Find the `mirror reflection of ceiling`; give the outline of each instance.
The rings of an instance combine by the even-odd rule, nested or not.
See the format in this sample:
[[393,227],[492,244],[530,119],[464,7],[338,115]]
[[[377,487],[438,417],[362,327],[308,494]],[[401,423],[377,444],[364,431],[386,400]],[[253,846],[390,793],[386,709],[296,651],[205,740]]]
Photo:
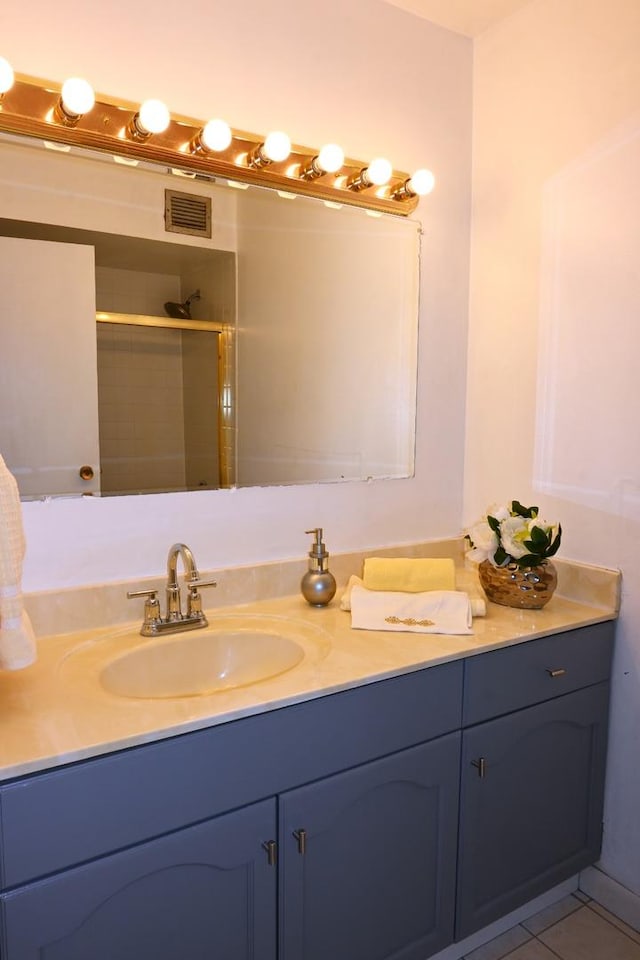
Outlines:
[[496,23],[512,14],[529,3],[531,0],[385,0],[389,3],[455,32],[471,37],[475,37]]

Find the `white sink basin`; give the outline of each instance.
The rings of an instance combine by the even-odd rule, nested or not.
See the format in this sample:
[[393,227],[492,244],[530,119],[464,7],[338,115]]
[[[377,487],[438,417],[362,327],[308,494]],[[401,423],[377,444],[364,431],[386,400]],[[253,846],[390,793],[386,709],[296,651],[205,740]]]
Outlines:
[[272,679],[305,663],[314,664],[327,655],[331,642],[325,632],[307,623],[273,615],[229,614],[213,616],[207,628],[145,640],[129,629],[117,632],[105,638],[88,641],[67,655],[61,665],[61,674],[75,684],[96,678],[104,691],[122,697],[142,699],[160,699],[211,695]]
[[275,633],[252,630],[219,631],[204,629],[193,633],[141,646],[119,657],[104,667],[100,674],[100,681],[106,690],[120,696],[142,698],[159,698],[202,695],[252,684],[291,670],[304,659],[305,651],[296,641]]

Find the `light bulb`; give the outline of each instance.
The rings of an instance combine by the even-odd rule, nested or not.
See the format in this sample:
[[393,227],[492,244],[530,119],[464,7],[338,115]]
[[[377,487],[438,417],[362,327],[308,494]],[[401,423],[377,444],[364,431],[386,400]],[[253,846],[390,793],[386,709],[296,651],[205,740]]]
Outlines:
[[391,177],[392,173],[392,167],[390,162],[384,158],[374,158],[365,171],[365,177],[369,184],[377,186],[381,186],[387,183]]
[[61,102],[64,112],[69,116],[74,117],[78,117],[90,111],[93,107],[95,103],[95,94],[90,84],[85,80],[81,78],[69,78],[63,83],[61,94]]
[[421,196],[429,194],[433,190],[435,183],[435,178],[432,172],[426,169],[418,169],[407,182],[407,187],[410,192],[416,195]]
[[280,162],[284,161],[289,155],[291,151],[291,143],[289,138],[285,133],[278,131],[273,131],[268,134],[262,147],[262,151],[269,161]]
[[163,102],[156,99],[150,99],[143,102],[137,115],[137,124],[146,134],[158,134],[164,132],[170,124],[170,117],[169,110]]
[[306,180],[313,180],[327,173],[335,173],[341,169],[344,164],[344,152],[341,147],[335,144],[325,144],[320,150],[318,154],[311,159],[299,172],[300,177]]
[[0,97],[9,90],[10,90],[14,82],[14,73],[13,69],[9,63],[5,58],[0,57]]
[[335,173],[344,165],[344,152],[341,147],[335,144],[326,144],[321,149],[316,159],[317,166],[325,173]]
[[200,134],[200,139],[205,148],[212,151],[223,151],[231,144],[232,138],[232,133],[228,124],[224,121],[220,119],[212,119],[205,125]]

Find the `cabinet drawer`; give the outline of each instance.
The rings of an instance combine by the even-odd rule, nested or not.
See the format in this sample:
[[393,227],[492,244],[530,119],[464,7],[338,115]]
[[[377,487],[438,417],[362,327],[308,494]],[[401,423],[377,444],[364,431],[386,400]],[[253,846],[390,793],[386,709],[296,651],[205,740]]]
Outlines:
[[462,692],[462,662],[457,661],[202,730],[39,774],[0,786],[0,885],[8,888],[148,839],[436,737],[460,727]]
[[614,622],[606,622],[530,641],[466,659],[464,671],[463,724],[467,726],[609,679],[614,631]]

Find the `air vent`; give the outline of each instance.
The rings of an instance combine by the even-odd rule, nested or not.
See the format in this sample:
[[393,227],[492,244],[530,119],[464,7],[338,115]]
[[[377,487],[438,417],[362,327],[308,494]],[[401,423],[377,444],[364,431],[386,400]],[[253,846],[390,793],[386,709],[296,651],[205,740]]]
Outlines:
[[170,190],[165,190],[165,231],[208,238],[212,236],[211,221],[211,198]]

